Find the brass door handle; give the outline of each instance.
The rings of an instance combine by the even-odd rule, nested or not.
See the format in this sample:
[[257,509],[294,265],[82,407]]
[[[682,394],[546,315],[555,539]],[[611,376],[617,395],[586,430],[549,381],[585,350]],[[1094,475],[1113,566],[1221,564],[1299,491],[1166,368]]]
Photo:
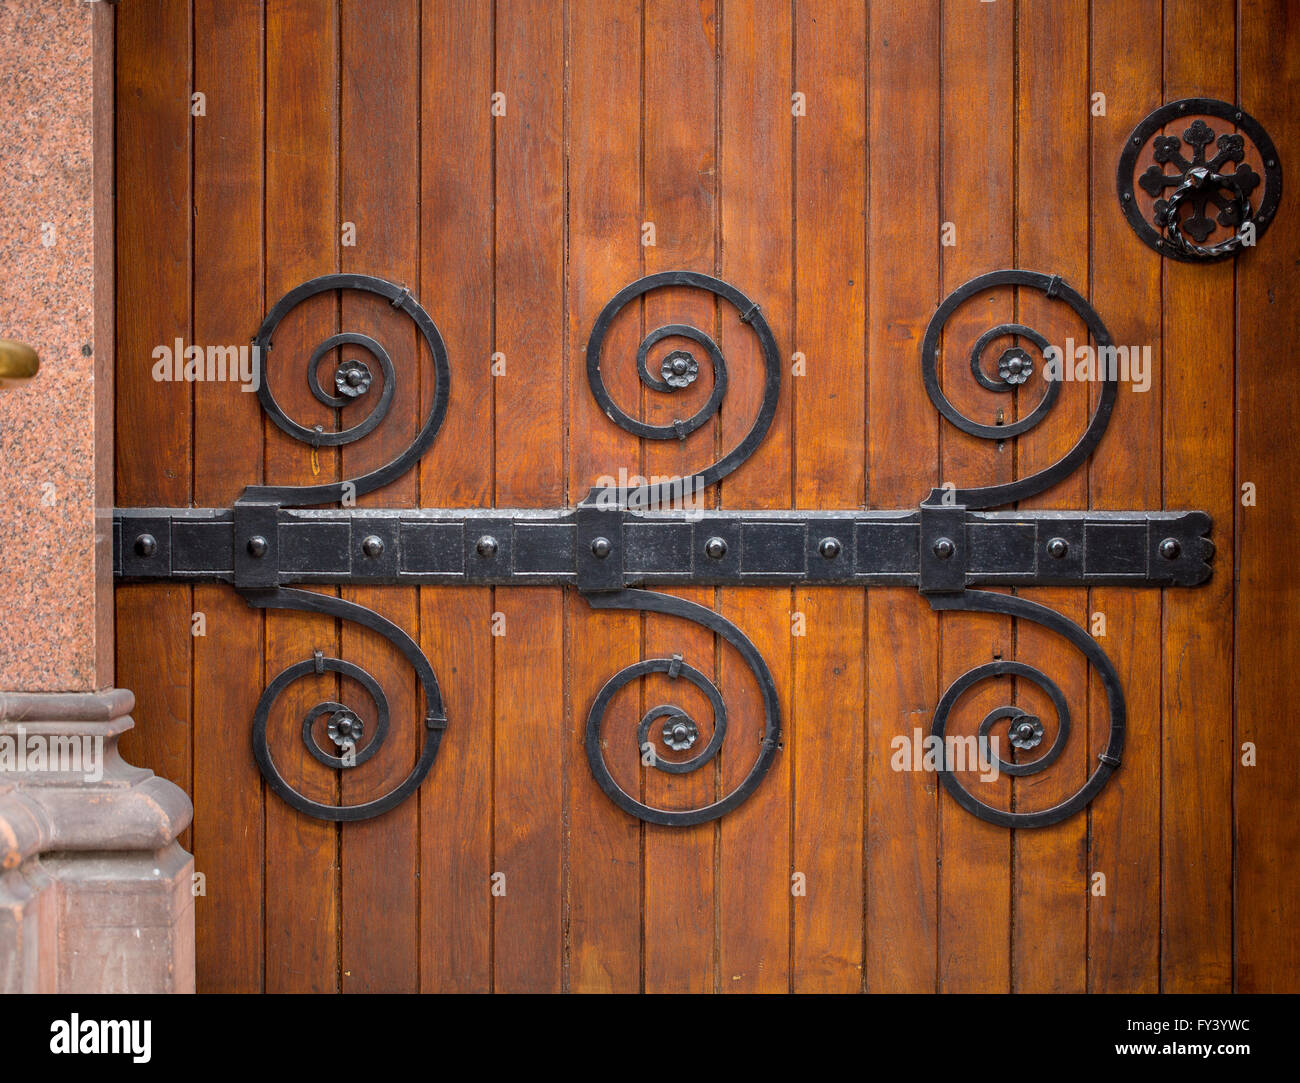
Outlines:
[[27,344],[13,340],[0,339],[0,389],[21,385],[35,376],[39,370],[40,364],[36,351]]

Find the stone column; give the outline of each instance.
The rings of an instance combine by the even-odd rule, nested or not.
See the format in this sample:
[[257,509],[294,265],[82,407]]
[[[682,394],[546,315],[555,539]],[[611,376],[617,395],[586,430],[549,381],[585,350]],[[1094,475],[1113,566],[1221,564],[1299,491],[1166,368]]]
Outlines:
[[[5,568],[0,640],[0,991],[122,992],[193,991],[192,859],[175,842],[193,813],[187,796],[173,784],[121,761],[117,738],[131,726],[132,693],[114,688],[112,583],[114,262],[113,241],[113,8],[106,0],[7,0],[0,4],[0,338],[29,344],[40,357],[39,373],[23,384],[0,377],[0,546]],[[17,351],[0,342],[0,364]]]

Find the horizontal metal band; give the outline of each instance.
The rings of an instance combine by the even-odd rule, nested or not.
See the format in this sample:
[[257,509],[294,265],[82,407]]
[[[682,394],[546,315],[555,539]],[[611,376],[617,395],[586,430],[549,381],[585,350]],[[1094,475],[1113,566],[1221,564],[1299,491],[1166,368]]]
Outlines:
[[410,583],[419,584],[573,585],[586,592],[637,586],[806,584],[911,585],[929,593],[998,585],[1128,585],[1195,586],[1211,577],[1210,517],[1202,512],[1083,511],[973,511],[958,507],[928,506],[912,511],[631,511],[620,508],[439,510],[299,510],[247,502],[232,509],[124,508],[114,510],[114,574],[127,579],[219,580],[249,589],[294,584]]

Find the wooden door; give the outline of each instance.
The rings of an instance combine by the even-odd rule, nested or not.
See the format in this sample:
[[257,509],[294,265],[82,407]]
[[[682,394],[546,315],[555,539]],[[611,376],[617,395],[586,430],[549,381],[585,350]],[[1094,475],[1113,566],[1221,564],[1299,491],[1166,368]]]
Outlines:
[[[629,685],[607,712],[611,768],[650,806],[699,808],[736,787],[764,739],[761,688],[724,639],[661,614],[593,609],[565,585],[329,585],[310,588],[376,612],[411,635],[435,668],[448,724],[431,771],[415,794],[380,817],[338,824],[304,815],[267,787],[250,750],[251,724],[267,684],[317,651],[362,667],[384,690],[392,724],[380,754],[339,772],[312,757],[297,731],[313,703],[337,700],[374,720],[365,689],[348,673],[314,672],[276,699],[266,728],[285,780],[312,801],[356,805],[393,789],[421,755],[425,693],[392,643],[347,620],[251,606],[224,582],[123,582],[117,591],[118,679],[139,701],[126,754],[187,788],[194,801],[198,989],[210,991],[1258,991],[1296,988],[1300,907],[1284,858],[1296,852],[1296,575],[1284,539],[1298,524],[1282,447],[1297,405],[1297,230],[1286,202],[1266,237],[1233,261],[1178,263],[1142,245],[1114,191],[1117,158],[1136,123],[1164,102],[1193,96],[1240,102],[1268,129],[1288,171],[1300,160],[1300,18],[1288,0],[911,0],[755,2],[736,0],[122,0],[117,6],[117,505],[228,509],[248,485],[319,485],[363,476],[410,445],[439,390],[427,341],[387,297],[325,290],[278,325],[265,373],[286,413],[325,435],[353,423],[356,407],[323,405],[301,377],[312,350],[341,330],[381,341],[393,368],[371,365],[370,403],[393,384],[390,414],[369,437],[342,445],[291,439],[236,381],[156,379],[157,351],[248,344],[277,300],[326,273],[369,274],[407,287],[445,340],[452,382],[445,421],[418,465],[355,503],[365,509],[572,509],[601,477],[689,476],[738,444],[764,401],[763,346],[719,297],[680,286],[648,293],[609,328],[603,364],[611,397],[645,424],[670,426],[707,404],[711,379],[662,395],[637,377],[636,347],[653,327],[687,323],[717,334],[730,381],[721,409],[684,440],[645,440],[610,421],[588,388],[586,350],[598,313],[640,276],[681,268],[724,279],[757,303],[779,349],[781,385],[770,427],[749,460],[707,491],[705,513],[914,509],[934,488],[996,485],[1030,477],[1070,450],[1102,396],[1098,384],[1066,384],[1050,420],[1017,438],[980,440],[940,417],[921,380],[922,339],[940,302],[972,277],[1012,266],[1059,276],[1085,297],[1117,342],[1151,347],[1150,390],[1121,386],[1107,434],[1086,463],[1020,509],[1201,510],[1213,517],[1214,578],[1196,589],[1080,585],[1013,588],[1088,630],[1113,663],[1128,702],[1124,764],[1085,811],[1048,827],[1009,829],[971,815],[929,774],[895,770],[895,739],[929,729],[944,690],[972,668],[1010,659],[1048,671],[1072,710],[1071,739],[1050,772],[999,781],[993,799],[1019,811],[1049,807],[1081,788],[1105,750],[1109,713],[1102,678],[1078,651],[1013,616],[934,611],[914,585],[694,584],[661,587],[740,626],[770,668],[784,730],[770,770],[748,800],[721,818],[685,828],[641,822],[606,798],[587,767],[588,708],[609,677],[644,658],[683,656],[726,700],[728,743],[709,768],[683,775],[642,770],[629,734],[655,704],[675,703],[709,726],[709,697],[661,672]],[[1033,410],[1035,391],[998,395],[971,381],[969,346],[994,321],[1033,325],[1051,341],[1088,339],[1083,321],[1037,290],[1001,285],[953,314],[936,377],[969,415],[1011,425]],[[1006,697],[1053,726],[1051,701],[1015,675],[974,689],[960,710],[969,731]]]

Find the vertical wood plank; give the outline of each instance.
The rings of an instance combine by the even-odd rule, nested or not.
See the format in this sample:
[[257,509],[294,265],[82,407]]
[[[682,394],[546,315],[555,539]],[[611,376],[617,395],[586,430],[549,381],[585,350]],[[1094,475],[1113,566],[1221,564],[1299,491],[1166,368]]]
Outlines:
[[192,465],[190,445],[192,385],[180,380],[155,380],[156,348],[163,346],[173,355],[178,337],[184,347],[191,345],[190,279],[192,250],[191,193],[191,25],[189,7],[158,0],[142,0],[117,12],[117,47],[116,216],[118,372],[115,383],[117,424],[115,440],[117,500],[123,505],[188,504],[191,495]]
[[[646,221],[653,224],[656,244],[645,248],[645,272],[682,268],[712,273],[716,270],[717,4],[683,5],[660,0],[645,0],[644,192]],[[645,987],[647,992],[707,992],[715,989],[715,824],[684,828],[645,825]],[[645,621],[645,658],[677,655],[711,675],[714,637],[704,629],[670,617],[648,616]],[[717,434],[716,420],[675,445],[649,441],[643,452],[646,476],[686,476],[712,461]],[[669,288],[647,296],[645,303],[646,330],[668,323],[682,323],[708,330],[716,324],[714,300],[687,288]],[[716,772],[703,770],[681,775],[650,772],[646,782],[647,801],[660,807],[701,807],[713,798]],[[669,701],[698,718],[708,718],[709,707],[701,694],[663,677],[645,681],[646,706]],[[695,396],[707,394],[700,379],[685,395],[646,394],[645,419],[654,425],[690,415]],[[681,591],[679,596],[712,607],[716,592],[709,587]],[[717,498],[707,493],[708,507]]]
[[[1232,420],[1234,415],[1233,326],[1234,263],[1188,264],[1164,260],[1164,381],[1163,446],[1165,507],[1205,509],[1213,518],[1218,556],[1212,581],[1193,591],[1166,591],[1164,602],[1163,719],[1162,992],[1227,992],[1232,984],[1232,857],[1231,788],[1234,754],[1231,729],[1233,645],[1232,640],[1233,466]],[[1230,0],[1166,0],[1164,8],[1165,101],[1200,95],[1232,101],[1235,97],[1235,4]],[[1184,125],[1169,126],[1181,138]],[[1203,48],[1212,39],[1218,48]]]
[[[355,245],[341,248],[341,268],[416,286],[418,267],[420,25],[417,0],[394,0],[382,5],[346,0],[341,3],[340,218],[355,225]],[[412,798],[380,818],[341,826],[341,985],[345,992],[415,992],[418,985],[418,858],[419,802]],[[369,335],[386,347],[394,364],[396,391],[392,410],[373,434],[341,451],[344,478],[358,477],[392,460],[414,439],[419,427],[421,363],[432,382],[431,366],[411,321],[383,298],[353,292],[342,295],[342,328]],[[396,648],[349,622],[342,623],[343,657],[355,661],[375,678],[388,698],[393,721],[383,748],[367,766],[343,773],[341,797],[348,805],[378,797],[401,784],[417,760],[425,735],[413,672]],[[377,612],[414,635],[417,630],[417,591],[406,587],[344,588],[341,596]],[[418,474],[412,470],[380,491],[360,497],[359,506],[397,508],[416,506]],[[340,426],[356,425],[374,405],[382,379],[374,359],[358,348],[336,351],[335,358],[360,357],[376,376],[369,392],[341,411]],[[367,694],[345,681],[341,700],[372,722],[375,709]],[[333,372],[327,360],[322,373]]]
[[[194,867],[205,876],[206,894],[196,898],[196,965],[198,990],[209,992],[261,992],[264,983],[263,956],[264,827],[262,778],[250,753],[248,731],[263,684],[263,612],[251,608],[225,584],[194,586],[194,610],[205,615],[206,635],[194,638]],[[194,336],[196,344],[246,348],[266,308],[263,293],[263,21],[261,0],[195,0],[195,87],[206,95],[206,115],[196,119],[194,134]],[[262,413],[256,396],[234,383],[199,383],[194,388],[194,498],[199,507],[228,507],[247,485],[262,480]]]
[[[1008,168],[1014,154],[1014,7],[1006,4],[945,4],[943,16],[941,221],[954,225],[956,244],[942,249],[942,293],[946,295],[977,274],[1013,265],[1013,175]],[[939,991],[1004,992],[1010,988],[1010,839],[1007,830],[978,820],[941,793]],[[973,417],[990,424],[998,407],[1008,409],[1007,396],[976,394],[968,358],[975,339],[996,322],[1013,317],[1014,299],[1011,290],[989,291],[955,313],[946,325],[939,371],[945,391]],[[940,619],[942,689],[973,667],[1012,655],[1011,621],[998,617],[945,614]],[[1013,444],[980,440],[944,422],[940,426],[942,480],[961,487],[1009,481],[1013,473]],[[961,700],[948,733],[974,733],[974,722],[1007,701],[1004,687],[984,681]],[[979,791],[983,800],[1007,807],[1010,791],[1004,778]]]
[[[866,62],[866,18],[863,4],[836,0],[798,6],[795,69],[797,90],[807,95],[807,114],[796,121],[796,338],[808,368],[792,385],[795,435],[794,497],[797,506],[808,508],[860,507],[865,500],[864,437],[867,170],[864,86]],[[805,635],[794,642],[795,721],[787,746],[793,765],[794,869],[806,875],[807,896],[795,899],[793,937],[794,991],[851,992],[862,987],[864,678],[861,640],[867,599],[861,589],[799,588],[794,591],[794,609],[805,614]]]
[[[148,0],[117,13],[116,252],[117,273],[116,364],[116,500],[121,505],[187,505],[192,495],[192,384],[154,379],[158,346],[172,354],[192,344],[190,275],[192,258],[190,101],[192,45],[190,7]],[[122,586],[115,593],[116,627],[121,630],[116,651],[116,682],[136,693],[135,726],[121,741],[123,756],[192,792],[190,587],[161,583]],[[180,843],[189,846],[190,830],[185,831]]]
[[[1016,249],[1019,266],[1060,275],[1086,295],[1088,276],[1088,0],[1071,0],[1053,5],[1030,5],[1019,11],[1016,40],[1018,60]],[[1086,985],[1087,884],[1086,875],[1087,817],[1080,815],[1048,828],[1014,833],[1012,987],[1023,992],[1083,992]],[[1041,670],[1058,684],[1076,722],[1061,757],[1045,772],[1015,780],[1013,788],[1017,810],[1051,807],[1077,791],[1091,771],[1086,724],[1088,716],[1088,671],[1085,657],[1063,639],[1028,621],[1015,622],[1015,658]],[[1068,452],[1088,425],[1090,393],[1089,385],[1066,383],[1047,421],[1017,439],[1016,470],[1020,478],[1048,467]],[[1063,304],[1035,291],[1021,290],[1018,304],[1020,320],[1063,349],[1067,339],[1087,342],[1086,325]],[[1046,493],[1022,502],[1020,507],[1083,508],[1088,504],[1087,470],[1079,470]],[[1060,589],[1032,591],[1032,598],[1082,625],[1087,619],[1087,591]],[[1049,733],[1055,734],[1055,710],[1040,689],[1025,681],[1016,681],[1017,701],[1044,720]],[[1031,409],[1048,387],[1041,376],[1016,395],[1019,417]],[[1040,198],[1042,176],[1056,176],[1055,198]]]
[[[268,305],[305,280],[338,269],[338,10],[335,0],[293,0],[268,7],[266,14],[266,294]],[[333,992],[339,989],[338,825],[309,818],[275,797],[266,800],[266,991]],[[304,424],[331,420],[310,394],[300,368],[318,344],[337,330],[337,302],[320,297],[282,324],[265,363],[265,379],[276,380],[276,395],[286,412]],[[296,682],[279,698],[268,731],[271,749],[288,781],[313,800],[338,801],[336,773],[311,757],[293,725],[316,703],[335,696],[337,682],[311,678]],[[266,613],[266,671],[269,676],[312,655],[314,649],[337,655],[339,634],[321,617],[290,611]],[[266,481],[271,484],[297,484],[338,479],[338,455],[322,448],[313,462],[313,450],[266,424]]]
[[[1293,497],[1294,465],[1278,434],[1293,433],[1300,389],[1289,349],[1300,337],[1300,310],[1295,265],[1300,248],[1294,207],[1283,211],[1259,244],[1238,259],[1238,415],[1236,492],[1247,480],[1256,486],[1255,507],[1237,506],[1238,581],[1235,689],[1239,714],[1234,742],[1237,843],[1237,989],[1241,992],[1296,992],[1300,987],[1300,898],[1293,861],[1300,848],[1300,820],[1294,815],[1300,742],[1291,713],[1300,697],[1300,636],[1295,618],[1295,602],[1300,593],[1293,543],[1300,531],[1300,507]],[[1241,101],[1269,133],[1282,157],[1284,199],[1296,191],[1300,150],[1300,11],[1285,0],[1249,0],[1240,5]],[[1246,741],[1256,746],[1256,766],[1243,766],[1241,748]],[[1215,579],[1228,573],[1216,566]],[[1216,518],[1216,532],[1227,524]]]
[[[493,476],[493,382],[488,361],[493,351],[493,121],[487,109],[493,89],[493,5],[464,4],[456,0],[425,0],[422,13],[421,207],[420,298],[444,335],[451,368],[451,404],[442,429],[420,465],[420,503],[431,507],[483,507],[491,504]],[[421,588],[420,619],[421,643],[437,674],[450,724],[420,796],[420,950],[422,991],[483,992],[491,989],[491,912],[493,753],[493,689],[492,588]],[[421,383],[423,416],[433,393],[432,379]]]
[[[555,506],[565,499],[562,433],[564,429],[564,190],[563,139],[564,43],[562,11],[531,0],[499,5],[496,20],[496,88],[505,94],[506,114],[496,120],[496,350],[506,354],[507,375],[496,382],[496,503],[500,506]],[[562,833],[565,764],[563,664],[563,594],[559,588],[527,588],[497,593],[497,607],[506,617],[506,633],[498,639],[496,657],[495,871],[506,873],[506,894],[495,899],[495,986],[498,991],[559,991],[562,981]]]
[[[578,502],[599,478],[638,473],[639,441],[606,419],[590,390],[582,361],[596,316],[612,296],[640,273],[640,103],[641,3],[611,5],[599,0],[574,0],[569,31],[571,84],[569,155],[570,256],[568,282],[570,435],[568,440],[570,502]],[[586,714],[601,687],[614,673],[640,659],[640,616],[616,611],[593,612],[577,598],[570,598],[568,644],[572,705],[569,745],[569,876],[567,888],[570,991],[577,992],[637,992],[641,983],[641,825],[607,799],[588,770],[585,749]],[[602,356],[602,372],[612,395],[629,413],[639,413],[639,388],[634,359],[640,336],[639,306],[632,306],[609,332]],[[605,754],[619,783],[632,788],[641,770],[635,738],[639,700],[634,687],[611,703],[604,722]]]
[[[721,485],[724,507],[788,507],[791,499],[790,354],[794,349],[792,319],[792,95],[793,33],[790,7],[728,3],[721,11],[722,64],[720,200],[722,276],[761,305],[781,353],[782,391],[775,420],[753,457]],[[741,806],[720,820],[717,876],[720,989],[725,992],[786,992],[790,981],[790,755],[788,739],[759,788]],[[791,593],[783,589],[721,589],[720,610],[750,637],[773,673],[787,730],[791,716]],[[734,790],[751,767],[762,738],[762,704],[749,669],[725,648],[720,659],[720,690],[728,707],[728,734],[721,755],[721,792]],[[723,348],[732,382],[722,408],[721,437],[724,451],[740,442],[760,408],[762,356],[752,332],[736,323],[724,310]]]
[[[939,480],[937,415],[916,375],[924,329],[939,298],[939,215],[940,1],[876,0],[869,9],[869,139],[872,146],[907,146],[910,153],[892,156],[869,177],[867,309],[867,494],[870,507],[908,507]],[[866,984],[872,992],[932,992],[936,988],[938,931],[938,779],[891,769],[892,740],[926,731],[937,700],[939,619],[913,589],[872,588],[867,605],[866,898]]]
[[[1123,386],[1107,434],[1089,464],[1090,505],[1112,509],[1160,507],[1160,456],[1141,452],[1161,427],[1160,256],[1141,247],[1116,205],[1115,156],[1127,135],[1161,98],[1161,74],[1155,60],[1162,46],[1159,4],[1135,5],[1118,0],[1093,0],[1090,92],[1106,95],[1106,116],[1092,118],[1092,302],[1118,344],[1151,348],[1150,389]],[[1106,895],[1088,897],[1088,989],[1095,992],[1155,993],[1159,977],[1159,870],[1160,822],[1160,594],[1156,590],[1094,589],[1088,609],[1105,617],[1107,633],[1099,642],[1117,668],[1126,697],[1127,719],[1123,765],[1090,807],[1089,884],[1095,871],[1106,875]],[[1108,724],[1108,711],[1101,683],[1092,673],[1090,691],[1091,733]],[[1089,766],[1095,762],[1095,740]]]

